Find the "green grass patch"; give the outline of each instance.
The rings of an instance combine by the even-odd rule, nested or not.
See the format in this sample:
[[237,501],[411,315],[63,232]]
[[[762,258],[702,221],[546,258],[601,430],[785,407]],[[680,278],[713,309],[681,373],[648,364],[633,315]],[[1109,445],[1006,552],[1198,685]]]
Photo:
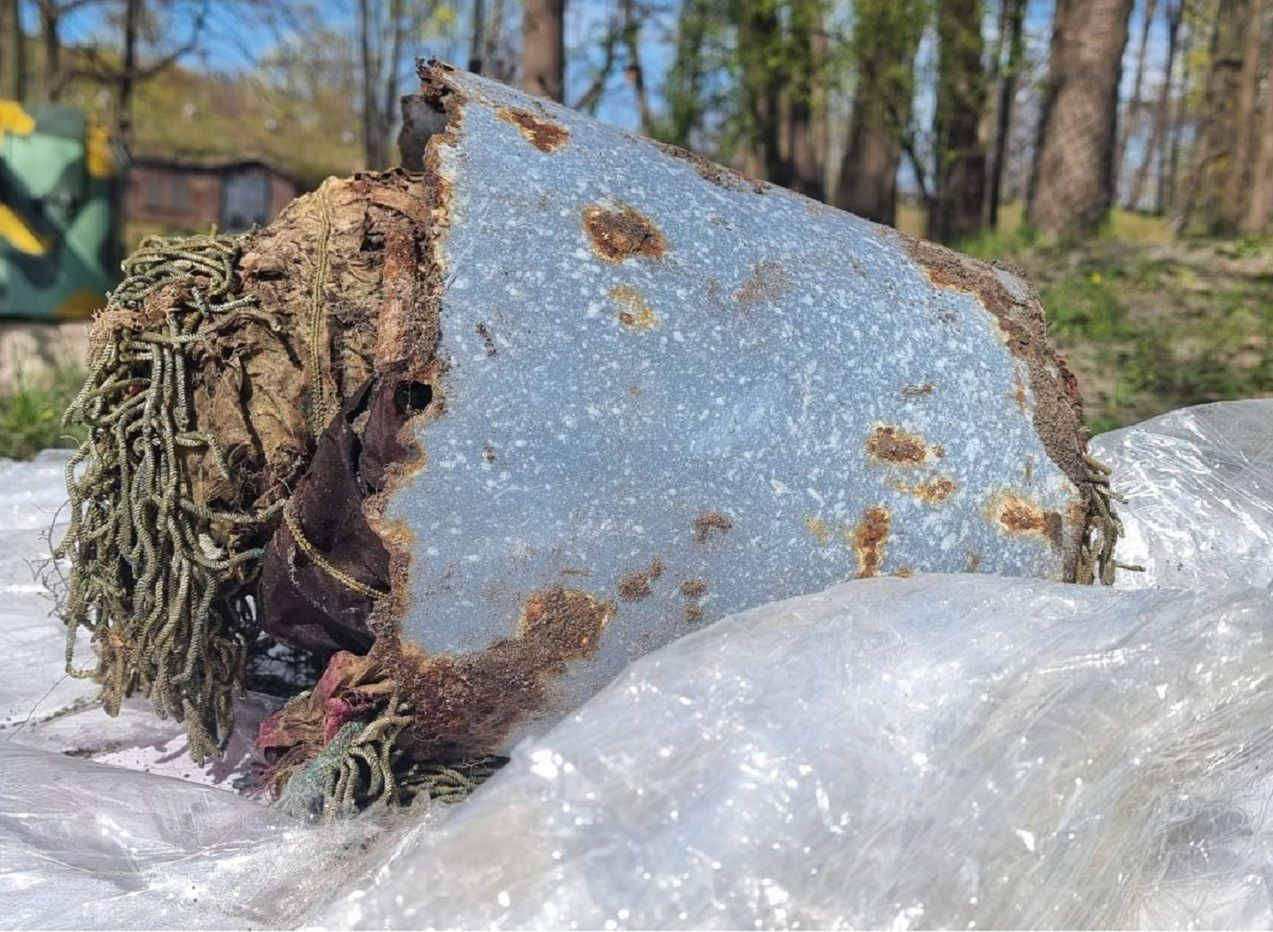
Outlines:
[[9,395],[0,395],[0,458],[28,459],[45,448],[76,446],[84,438],[81,430],[62,427],[61,420],[63,413],[84,382],[85,374],[83,369],[67,367],[57,371],[51,384],[47,386],[27,384],[20,377],[17,389]]

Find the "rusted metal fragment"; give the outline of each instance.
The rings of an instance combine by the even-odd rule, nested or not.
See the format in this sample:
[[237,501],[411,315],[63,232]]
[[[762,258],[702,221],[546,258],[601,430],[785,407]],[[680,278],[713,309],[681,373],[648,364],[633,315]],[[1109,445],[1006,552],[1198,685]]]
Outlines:
[[630,257],[659,258],[666,254],[667,242],[664,236],[650,219],[630,206],[625,205],[613,207],[590,203],[583,211],[583,225],[597,254],[612,262],[621,262]]
[[[409,428],[423,453],[386,496],[381,528],[393,529],[393,593],[374,620],[419,708],[448,707],[461,682],[453,667],[518,642],[524,597],[577,572],[614,616],[587,657],[560,660],[541,690],[513,692],[523,711],[484,719],[475,730],[496,751],[586,699],[635,657],[684,633],[686,620],[701,621],[859,576],[964,569],[1072,580],[1086,520],[1086,492],[1053,455],[1053,448],[1084,446],[1081,429],[1045,442],[1037,408],[1043,401],[1024,357],[1054,358],[1046,347],[1020,349],[1006,334],[1024,312],[988,313],[977,294],[1007,301],[987,283],[1001,273],[970,260],[973,272],[927,270],[893,233],[773,187],[757,190],[728,173],[489,81],[437,67],[424,70],[425,95],[449,121],[425,146],[434,226],[422,258],[438,290],[422,287],[423,301],[435,302],[441,327],[433,406]],[[1003,489],[1017,489],[1047,513],[1062,515],[1059,548],[1045,534],[1010,533],[986,514]],[[567,130],[569,142],[544,159],[528,149],[522,127],[502,114],[520,108]],[[459,720],[418,725],[419,746],[453,745]],[[1000,283],[1007,297],[1027,308],[1038,304],[1027,286],[1009,277]],[[1012,402],[1019,384],[1026,388],[1025,410]],[[482,675],[483,689],[504,688],[497,677]],[[693,584],[710,579],[710,598]]]
[[565,146],[569,138],[569,131],[563,126],[537,116],[529,110],[521,108],[501,108],[498,112],[501,118],[519,127],[523,134],[533,147],[545,153],[551,153]]
[[872,506],[866,510],[862,520],[854,529],[852,535],[852,544],[858,560],[858,568],[855,578],[867,578],[876,576],[884,560],[885,544],[891,528],[891,516],[887,509],[880,506]]

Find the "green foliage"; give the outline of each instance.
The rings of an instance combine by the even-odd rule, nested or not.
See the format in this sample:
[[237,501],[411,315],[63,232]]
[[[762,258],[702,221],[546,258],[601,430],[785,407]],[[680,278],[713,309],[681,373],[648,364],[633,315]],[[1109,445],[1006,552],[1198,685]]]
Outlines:
[[61,421],[63,413],[84,382],[85,372],[78,367],[66,367],[56,371],[51,386],[38,386],[20,378],[17,389],[9,395],[0,395],[0,458],[28,459],[45,448],[77,446],[84,436],[83,430],[63,427]]

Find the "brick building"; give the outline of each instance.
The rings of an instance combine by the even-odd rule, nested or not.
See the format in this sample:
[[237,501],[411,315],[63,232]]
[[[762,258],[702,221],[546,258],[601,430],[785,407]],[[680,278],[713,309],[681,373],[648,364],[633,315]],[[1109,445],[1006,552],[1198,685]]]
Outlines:
[[130,167],[125,204],[125,216],[128,221],[151,223],[173,230],[205,230],[214,224],[223,232],[241,232],[256,224],[263,224],[273,219],[299,192],[298,182],[269,162],[260,158],[195,158],[141,154],[134,156]]

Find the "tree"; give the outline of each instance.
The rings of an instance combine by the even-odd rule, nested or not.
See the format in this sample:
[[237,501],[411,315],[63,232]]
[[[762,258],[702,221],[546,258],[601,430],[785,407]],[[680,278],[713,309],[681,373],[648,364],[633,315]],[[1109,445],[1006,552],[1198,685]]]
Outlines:
[[1054,236],[1091,236],[1108,215],[1114,192],[1113,169],[1122,56],[1127,42],[1132,0],[1057,0],[1037,148],[1027,200],[1027,222],[1043,233]]
[[26,40],[22,27],[19,0],[0,0],[0,97],[21,100],[25,98],[27,81]]
[[[1167,174],[1167,147],[1168,125],[1171,115],[1171,95],[1175,65],[1179,48],[1183,7],[1183,0],[1179,0],[1169,8],[1167,15],[1168,35],[1167,55],[1163,79],[1155,106],[1150,136],[1141,162],[1132,180],[1127,204],[1133,209],[1140,208],[1151,167],[1156,158],[1159,162],[1160,180]],[[1160,184],[1158,201],[1156,208],[1160,210],[1164,207],[1162,195],[1164,185]]]
[[1149,37],[1157,6],[1157,0],[1145,0],[1141,16],[1141,26],[1132,93],[1127,103],[1121,125],[1120,140],[1116,154],[1114,174],[1116,181],[1126,156],[1127,146],[1139,118],[1142,107],[1142,91],[1146,66]]
[[915,88],[915,59],[928,12],[927,0],[857,0],[851,49],[857,69],[857,83],[848,140],[839,171],[835,205],[877,222],[894,224],[896,216],[897,171],[910,121]]
[[1189,159],[1189,173],[1180,207],[1173,221],[1178,230],[1195,223],[1205,232],[1217,234],[1231,231],[1224,205],[1226,183],[1233,167],[1244,158],[1235,145],[1238,114],[1247,103],[1242,100],[1244,45],[1244,34],[1248,24],[1250,0],[1219,0],[1212,23],[1209,61],[1197,135]]
[[[1254,161],[1250,194],[1241,225],[1242,232],[1255,233],[1268,229],[1273,220],[1273,87],[1266,82],[1258,146]],[[1259,6],[1264,18],[1273,17],[1273,0],[1262,0]],[[1260,57],[1266,63],[1270,57],[1270,43],[1266,41],[1263,46]],[[1273,82],[1273,72],[1269,73],[1268,80]]]
[[523,12],[522,88],[528,93],[560,102],[564,100],[564,14],[565,0],[524,0]]
[[1000,33],[1002,42],[1006,42],[1008,49],[1007,63],[1000,75],[999,97],[996,114],[995,146],[988,189],[987,222],[991,229],[997,229],[1005,169],[1012,126],[1012,113],[1024,57],[1024,24],[1026,0],[1002,0]]
[[930,239],[949,242],[972,233],[980,226],[984,199],[986,154],[980,131],[987,95],[982,59],[984,48],[982,21],[984,14],[984,0],[943,0],[937,5],[938,55],[938,76],[933,138],[934,190],[927,217],[927,233]]

